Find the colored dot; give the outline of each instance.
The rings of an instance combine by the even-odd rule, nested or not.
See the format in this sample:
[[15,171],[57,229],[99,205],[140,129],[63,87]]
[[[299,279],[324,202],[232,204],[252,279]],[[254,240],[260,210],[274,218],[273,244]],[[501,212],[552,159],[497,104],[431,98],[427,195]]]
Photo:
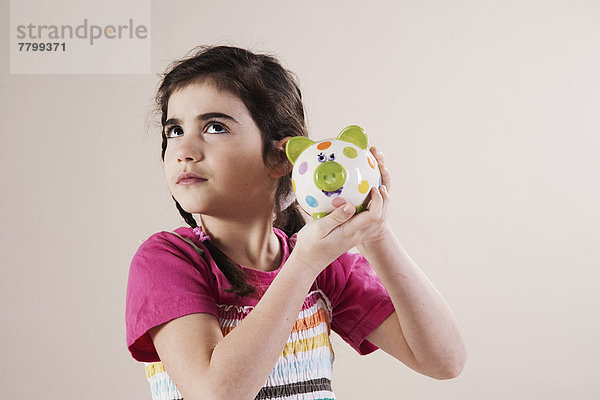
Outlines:
[[330,147],[332,143],[333,142],[328,141],[317,144],[317,149],[320,150],[324,150]]
[[358,191],[362,194],[364,194],[368,192],[370,188],[367,180],[363,180],[359,183],[358,187]]
[[358,154],[355,148],[351,147],[345,147],[343,150],[343,154],[347,157],[351,159],[352,159],[356,158]]
[[367,156],[368,163],[371,168],[374,169],[375,169],[375,166],[373,162],[369,156]]
[[346,201],[343,197],[337,197],[333,199],[331,203],[332,206],[337,208],[338,207],[343,204],[347,202]]
[[294,193],[296,193],[296,189],[295,182],[292,178],[293,189]]
[[379,182],[378,186],[381,186],[382,182],[382,179],[380,175],[379,178]]
[[308,164],[305,160],[304,163],[303,161],[299,167],[299,174],[302,175],[307,171],[308,167]]
[[310,196],[306,196],[305,200],[307,204],[311,207],[315,208],[318,206],[318,202],[314,197],[309,195]]

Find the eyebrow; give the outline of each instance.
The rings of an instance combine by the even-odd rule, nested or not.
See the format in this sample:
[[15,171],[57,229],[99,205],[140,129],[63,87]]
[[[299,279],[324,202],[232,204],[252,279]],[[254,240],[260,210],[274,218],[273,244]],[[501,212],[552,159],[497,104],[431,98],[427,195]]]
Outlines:
[[[204,121],[215,118],[220,118],[228,120],[239,124],[234,118],[226,114],[221,113],[217,112],[210,112],[208,113],[200,114],[196,116],[196,120]],[[164,126],[179,124],[183,122],[177,118],[169,118],[164,124]]]

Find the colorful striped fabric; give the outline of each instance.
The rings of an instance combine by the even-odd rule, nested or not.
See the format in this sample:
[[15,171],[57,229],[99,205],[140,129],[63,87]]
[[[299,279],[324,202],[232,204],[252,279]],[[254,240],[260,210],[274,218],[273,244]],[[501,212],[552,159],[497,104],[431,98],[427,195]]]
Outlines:
[[[320,400],[335,399],[331,384],[333,363],[335,356],[330,340],[332,309],[330,301],[324,293],[318,288],[308,294],[283,351],[263,387],[254,400],[276,399],[281,400]],[[149,382],[153,400],[175,400],[184,398],[168,375],[161,362],[144,363],[147,378]],[[218,305],[219,323],[224,336],[233,329],[252,311],[253,306]]]

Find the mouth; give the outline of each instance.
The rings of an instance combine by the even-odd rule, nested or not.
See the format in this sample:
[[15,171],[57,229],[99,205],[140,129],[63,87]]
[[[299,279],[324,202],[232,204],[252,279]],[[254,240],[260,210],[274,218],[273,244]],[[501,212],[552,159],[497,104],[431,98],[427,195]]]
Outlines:
[[339,190],[333,191],[326,191],[322,190],[322,191],[327,197],[331,197],[335,195],[339,196],[340,195],[341,195],[343,188],[343,186],[338,189]]
[[189,171],[190,172],[181,173],[177,178],[176,184],[180,184],[187,185],[206,181],[207,179],[195,172]]
[[197,183],[201,183],[207,181],[207,179],[201,178],[195,178],[191,177],[193,178],[185,178],[180,180],[177,184],[182,185],[192,185]]

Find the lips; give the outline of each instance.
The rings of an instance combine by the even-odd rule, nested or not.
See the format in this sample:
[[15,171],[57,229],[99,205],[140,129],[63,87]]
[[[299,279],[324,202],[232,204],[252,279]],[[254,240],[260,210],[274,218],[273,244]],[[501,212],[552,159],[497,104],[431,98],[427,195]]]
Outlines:
[[190,185],[196,183],[204,182],[208,181],[206,179],[190,178],[184,178],[177,184],[182,185]]
[[177,183],[180,184],[189,184],[199,182],[206,181],[207,179],[195,173],[191,172],[187,172],[179,175],[177,179]]

